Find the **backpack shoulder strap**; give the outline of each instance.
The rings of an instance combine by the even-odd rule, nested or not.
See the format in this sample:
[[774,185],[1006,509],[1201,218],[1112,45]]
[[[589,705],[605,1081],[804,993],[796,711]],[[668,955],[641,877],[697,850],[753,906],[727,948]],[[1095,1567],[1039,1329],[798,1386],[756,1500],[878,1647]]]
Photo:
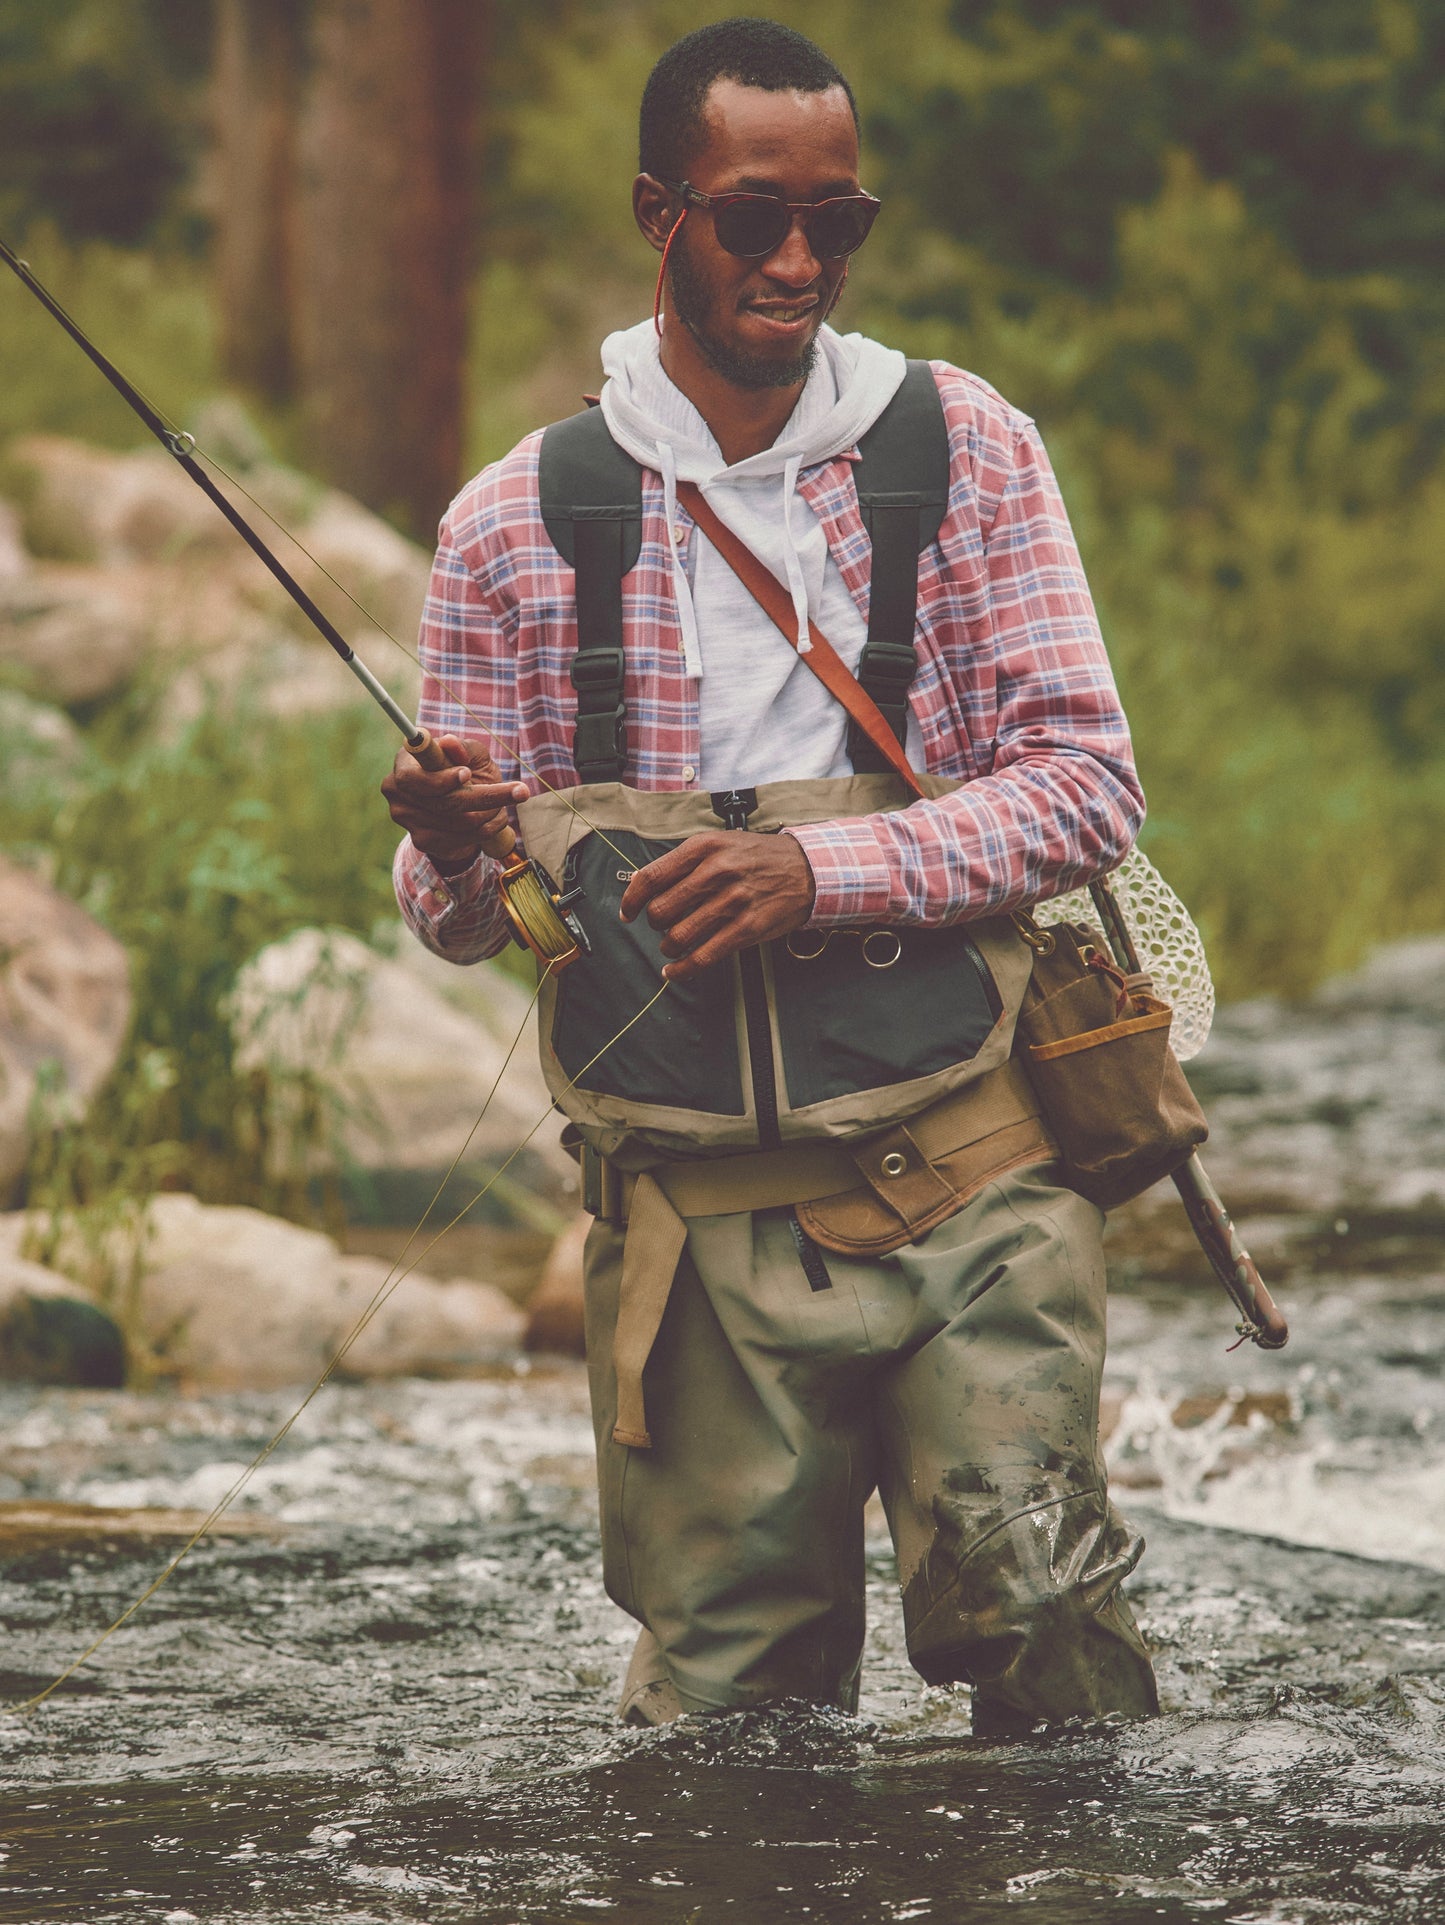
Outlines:
[[[872,541],[872,569],[867,639],[859,664],[857,680],[880,709],[900,742],[906,739],[909,689],[917,669],[914,638],[919,554],[935,540],[947,509],[950,475],[946,424],[934,374],[927,361],[911,360],[896,396],[861,440],[854,475],[862,518]],[[849,723],[849,757],[858,772],[882,772],[889,766],[856,722]]]
[[641,542],[641,469],[613,440],[600,409],[595,406],[546,428],[542,438],[538,478],[539,506],[550,540],[576,573],[577,649],[569,673],[578,698],[573,760],[583,783],[621,780],[627,750],[624,693],[625,665],[621,584],[638,560]]

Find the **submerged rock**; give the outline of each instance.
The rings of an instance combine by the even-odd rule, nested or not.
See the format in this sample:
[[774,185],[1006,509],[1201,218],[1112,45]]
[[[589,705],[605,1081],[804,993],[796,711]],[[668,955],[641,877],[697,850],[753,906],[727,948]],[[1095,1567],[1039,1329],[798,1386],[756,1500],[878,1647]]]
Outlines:
[[0,1197],[12,1189],[27,1159],[29,1111],[43,1066],[53,1065],[66,1102],[80,1111],[115,1065],[128,1023],[131,1003],[127,960],[123,947],[87,913],[32,872],[0,856]]
[[126,1349],[124,1337],[115,1319],[74,1283],[46,1267],[17,1256],[0,1255],[0,1379],[81,1388],[119,1388],[126,1379]]

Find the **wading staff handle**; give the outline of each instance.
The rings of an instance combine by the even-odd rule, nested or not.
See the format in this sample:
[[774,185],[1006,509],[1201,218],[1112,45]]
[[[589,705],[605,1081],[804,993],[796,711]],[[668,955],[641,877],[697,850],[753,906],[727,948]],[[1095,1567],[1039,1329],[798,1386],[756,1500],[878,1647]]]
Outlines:
[[1289,1336],[1288,1324],[1262,1280],[1256,1266],[1243,1245],[1223,1203],[1196,1154],[1172,1176],[1197,1238],[1220,1281],[1241,1313],[1240,1333],[1262,1348],[1272,1350],[1284,1348]]
[[[415,735],[407,738],[406,749],[424,769],[434,772],[444,770],[451,766],[439,742],[428,730],[418,727]],[[482,840],[481,846],[484,853],[498,861],[504,861],[511,856],[516,847],[516,837],[509,824],[504,824],[500,830]]]

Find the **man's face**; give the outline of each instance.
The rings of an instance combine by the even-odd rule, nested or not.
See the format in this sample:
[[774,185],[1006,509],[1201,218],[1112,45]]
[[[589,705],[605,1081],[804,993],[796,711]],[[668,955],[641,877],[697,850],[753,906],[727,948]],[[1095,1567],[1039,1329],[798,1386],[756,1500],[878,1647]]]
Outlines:
[[[752,389],[793,386],[805,379],[815,356],[817,335],[846,274],[846,260],[817,260],[797,219],[773,255],[745,260],[720,248],[707,210],[690,208],[668,259],[673,309],[714,369],[735,386]],[[859,153],[851,108],[841,88],[819,93],[770,92],[729,81],[715,82],[707,100],[705,142],[689,161],[690,185],[712,196],[738,192],[775,194],[790,202],[811,202],[859,192]]]

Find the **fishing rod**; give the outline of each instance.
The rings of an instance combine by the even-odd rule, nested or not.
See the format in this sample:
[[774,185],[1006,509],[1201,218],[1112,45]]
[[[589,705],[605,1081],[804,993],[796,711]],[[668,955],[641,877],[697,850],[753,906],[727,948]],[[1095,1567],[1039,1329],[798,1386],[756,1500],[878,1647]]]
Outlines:
[[[84,332],[13,250],[0,238],[0,257],[92,362],[150,432],[221,513],[403,736],[407,749],[425,770],[439,771],[451,766],[441,744],[400,706],[316,603],[195,459],[195,436],[171,429],[146,399]],[[544,965],[558,970],[591,951],[589,941],[573,907],[583,897],[580,888],[561,893],[546,871],[523,852],[509,823],[481,841],[484,853],[503,864],[498,875],[503,906],[518,940]]]
[[[1282,1349],[1289,1339],[1288,1323],[1271,1296],[1197,1154],[1192,1153],[1186,1162],[1171,1174],[1194,1233],[1218,1279],[1240,1312],[1239,1337],[1267,1350]],[[1142,974],[1139,958],[1119,901],[1106,881],[1090,883],[1090,894],[1117,966],[1128,975]]]

